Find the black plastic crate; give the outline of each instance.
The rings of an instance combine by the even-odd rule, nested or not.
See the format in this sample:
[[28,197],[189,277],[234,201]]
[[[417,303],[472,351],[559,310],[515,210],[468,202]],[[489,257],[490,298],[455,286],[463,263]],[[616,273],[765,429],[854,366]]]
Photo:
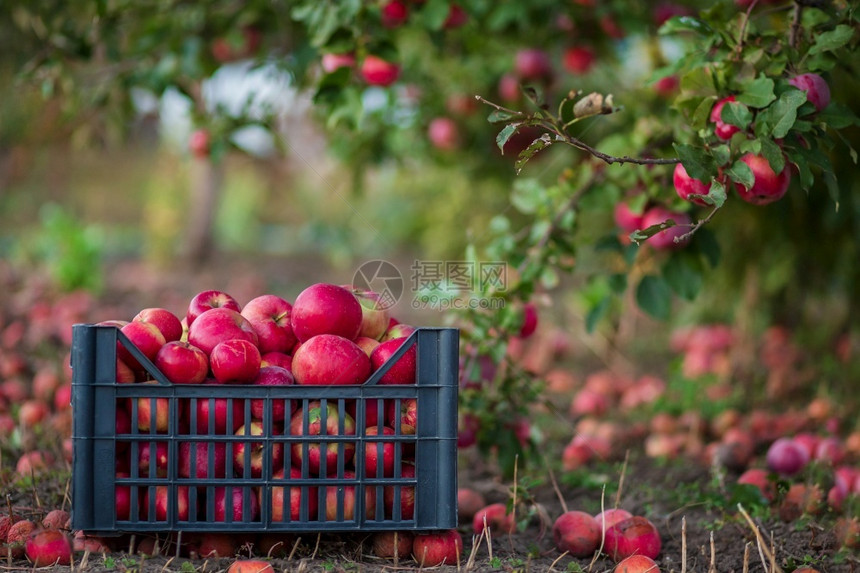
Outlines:
[[[73,436],[72,527],[98,534],[146,531],[270,531],[297,532],[451,529],[457,526],[457,444],[458,330],[447,328],[420,328],[363,385],[331,386],[182,385],[170,383],[115,326],[74,325],[72,350],[74,423]],[[365,428],[375,410],[379,415],[378,433],[389,408],[396,412],[414,405],[418,408],[414,435],[396,423],[393,434],[370,435]],[[414,344],[417,354],[415,385],[386,385],[376,384],[389,367]],[[116,367],[117,343],[127,347],[154,380],[149,383],[117,383]],[[198,408],[226,406],[223,428],[211,417],[207,427],[199,427]],[[372,469],[361,454],[368,446],[379,455],[393,449],[393,471],[388,471],[381,461]],[[167,431],[141,423],[148,405],[150,411],[167,412]],[[324,428],[333,416],[338,422],[330,431],[321,429],[319,435],[306,435],[317,414]],[[117,405],[129,413],[130,431],[117,433]],[[334,452],[332,459],[313,464],[311,454],[318,445]],[[260,456],[256,466],[247,455],[237,461],[235,454],[255,448]],[[304,435],[291,435],[286,426],[294,416]],[[262,405],[262,414],[255,435],[247,428]],[[354,411],[354,434],[349,434],[346,416]],[[123,466],[123,455],[129,460],[128,471],[117,473]],[[407,501],[412,495],[415,507],[410,513]],[[130,509],[126,513],[122,499],[128,499]],[[239,433],[230,430],[240,423]]]

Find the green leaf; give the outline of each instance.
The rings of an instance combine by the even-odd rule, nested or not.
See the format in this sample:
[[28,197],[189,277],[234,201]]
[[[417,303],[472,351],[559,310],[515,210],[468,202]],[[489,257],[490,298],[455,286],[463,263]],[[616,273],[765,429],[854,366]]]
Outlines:
[[597,324],[606,314],[610,305],[610,297],[605,296],[589,308],[585,318],[585,322],[586,332],[592,333]]
[[664,230],[676,226],[674,219],[668,219],[668,220],[648,227],[643,229],[640,229],[630,233],[629,237],[635,244],[645,240]]
[[722,182],[715,179],[712,182],[708,193],[704,195],[700,194],[691,194],[690,199],[700,199],[709,205],[719,208],[723,206],[727,197],[725,186]]
[[540,282],[543,287],[548,290],[553,289],[557,287],[560,281],[559,276],[557,272],[553,267],[547,266],[542,270],[540,277]]
[[[782,93],[778,100],[762,111],[757,118],[757,133],[761,136],[769,135],[778,139],[784,137],[793,126],[797,118],[797,110],[806,100],[806,93],[797,89],[791,89]],[[762,132],[759,134],[759,126]]]
[[853,110],[842,104],[833,102],[817,114],[816,120],[824,123],[829,127],[835,129],[842,129],[854,125],[860,125],[860,120]]
[[544,134],[539,138],[535,139],[530,145],[519,154],[515,166],[516,173],[519,174],[525,165],[533,156],[551,145],[552,141],[549,134]]
[[736,102],[729,102],[721,109],[721,118],[723,122],[736,126],[742,129],[746,129],[752,120],[752,113],[746,105]]
[[720,245],[712,231],[706,227],[702,227],[695,233],[695,239],[690,246],[698,251],[705,259],[712,268],[719,264],[721,257]]
[[692,177],[704,181],[709,180],[717,171],[717,166],[713,156],[709,154],[702,148],[687,144],[676,144],[673,145],[686,171]]
[[704,279],[700,268],[697,268],[696,261],[683,253],[678,253],[668,258],[662,269],[662,276],[671,289],[678,295],[684,299],[689,301],[694,300],[701,290],[704,283]]
[[683,93],[696,94],[703,96],[716,96],[717,93],[711,73],[703,67],[695,67],[680,78],[680,88]]
[[789,158],[793,164],[797,167],[800,179],[801,188],[807,191],[812,188],[814,181],[814,176],[810,168],[807,160],[802,153],[796,151],[794,152],[789,152]]
[[520,179],[515,182],[511,195],[511,203],[517,210],[524,214],[532,214],[536,212],[539,206],[544,200],[545,191],[542,185],[535,179]]
[[785,165],[785,157],[781,148],[771,139],[766,138],[760,140],[761,146],[761,153],[768,161],[771,167],[777,174],[781,173]]
[[730,161],[731,157],[731,148],[727,145],[719,145],[711,148],[711,152],[717,165],[721,166],[725,165]]
[[763,108],[767,106],[776,99],[774,92],[774,81],[770,78],[762,76],[750,82],[745,85],[743,91],[736,96],[737,101],[754,108]]
[[426,27],[432,30],[441,30],[448,15],[450,8],[449,0],[427,0],[424,5],[422,12],[423,19]]
[[738,159],[730,168],[725,171],[729,178],[747,188],[751,188],[754,183],[754,175],[750,167],[744,162]]
[[809,50],[809,55],[815,55],[827,51],[833,51],[847,44],[852,38],[854,34],[854,30],[851,26],[845,25],[838,25],[833,30],[819,34],[816,38],[814,45]]
[[507,143],[512,136],[516,133],[519,126],[516,124],[509,124],[504,127],[499,133],[496,138],[496,142],[498,147],[501,151],[504,155],[504,148]]
[[524,114],[520,112],[513,111],[513,112],[495,109],[488,115],[488,122],[493,124],[500,123],[505,123],[521,118]]
[[665,280],[660,277],[653,275],[646,275],[640,280],[636,290],[636,297],[637,305],[643,310],[655,318],[662,320],[668,320],[671,308],[671,290]]
[[701,35],[710,35],[714,34],[714,30],[705,22],[696,18],[689,16],[677,16],[669,19],[661,26],[658,32],[661,35],[667,35],[682,32],[692,32]]
[[826,171],[823,174],[823,178],[829,194],[835,205],[837,210],[838,210],[840,203],[839,198],[840,192],[837,180],[835,176],[832,172]]

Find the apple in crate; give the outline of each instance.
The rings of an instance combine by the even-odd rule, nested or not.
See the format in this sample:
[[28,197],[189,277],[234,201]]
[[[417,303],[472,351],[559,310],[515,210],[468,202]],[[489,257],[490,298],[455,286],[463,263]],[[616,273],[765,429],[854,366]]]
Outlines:
[[258,341],[256,332],[250,322],[237,311],[229,308],[213,308],[201,314],[190,324],[187,338],[188,342],[196,346],[209,355],[218,344],[227,340],[236,339],[246,340],[256,345]]
[[[271,503],[270,514],[273,522],[296,521],[302,519],[301,510],[303,498],[307,505],[308,513],[307,520],[315,520],[317,516],[318,504],[318,487],[308,486],[291,485],[289,488],[278,486],[271,487]],[[302,479],[302,473],[298,468],[292,467],[287,482]],[[280,470],[273,475],[272,482],[277,483],[285,480],[284,470]],[[265,488],[259,488],[260,501],[262,505]],[[304,494],[301,492],[305,489]]]
[[[243,400],[238,398],[230,400],[226,398],[198,398],[190,399],[184,403],[184,412],[186,419],[191,426],[190,430],[199,434],[208,434],[212,433],[222,435],[235,433],[236,429],[243,424]],[[192,410],[193,408],[195,421],[192,423]]]
[[213,308],[227,308],[239,312],[241,308],[237,300],[230,295],[222,291],[216,290],[205,290],[194,296],[189,303],[185,318],[187,326],[190,327],[199,315]]
[[[290,371],[284,368],[277,366],[267,366],[260,368],[257,377],[253,380],[252,384],[258,386],[284,386],[293,385],[295,381],[294,377]],[[297,400],[290,400],[290,411],[287,411],[287,399],[271,399],[271,411],[270,415],[273,422],[282,424],[286,423],[285,418],[293,413],[297,406]],[[251,413],[252,417],[258,420],[264,420],[266,401],[263,399],[255,399],[251,401]]]
[[[142,513],[145,519],[157,521],[164,521],[168,519],[168,509],[171,503],[169,486],[152,486],[147,488],[142,507]],[[176,513],[175,518],[181,521],[187,521],[189,517],[189,488],[186,486],[176,486],[176,504],[175,509]],[[155,512],[150,514],[151,510]]]
[[245,339],[230,339],[218,343],[212,350],[209,357],[210,367],[217,382],[223,384],[244,384],[252,382],[258,376],[261,366],[261,354],[255,343]]
[[[132,344],[138,348],[147,359],[154,361],[157,354],[160,349],[166,342],[164,335],[161,332],[154,324],[140,321],[132,321],[125,325],[120,330],[129,340]],[[117,357],[135,371],[143,370],[143,366],[122,343],[117,341]]]
[[209,358],[202,350],[187,342],[175,340],[168,342],[159,349],[154,361],[155,365],[167,378],[171,382],[175,384],[200,384],[206,379],[209,369]]
[[[344,411],[342,420],[335,404],[328,402],[324,409],[319,400],[308,403],[307,418],[307,426],[305,426],[305,413],[301,408],[294,413],[290,423],[289,432],[291,436],[316,436],[320,435],[339,436],[355,436],[355,426],[353,418]],[[333,474],[337,470],[338,458],[342,456],[344,466],[351,464],[355,451],[355,441],[330,441],[324,446],[319,442],[305,441],[292,443],[292,459],[294,465],[306,464],[311,475],[318,476],[324,459],[327,474]]]
[[371,360],[363,350],[350,340],[333,334],[319,334],[302,343],[293,355],[292,370],[296,383],[306,385],[341,385],[360,384],[367,379],[371,371]]
[[358,336],[378,340],[385,333],[388,328],[390,317],[386,306],[381,295],[373,291],[354,287],[350,285],[345,285],[344,288],[349,289],[361,305],[362,315],[362,321]]
[[[157,477],[166,477],[168,470],[168,442],[143,442],[139,444],[138,455],[138,466],[139,476],[144,477],[150,477],[150,475]],[[153,468],[153,462],[155,471],[151,474],[151,468]],[[153,454],[153,445],[155,446]]]
[[132,322],[137,321],[149,323],[155,325],[165,338],[166,342],[177,341],[181,339],[183,332],[183,327],[180,319],[169,310],[162,308],[155,307],[142,309],[132,320]]
[[[341,520],[352,521],[357,519],[356,508],[356,485],[346,485],[341,484],[325,487],[325,521],[338,521],[338,508],[342,508]],[[364,515],[367,520],[375,520],[376,494],[376,488],[372,486],[364,487],[365,497]],[[355,480],[356,476],[353,471],[348,470],[343,473],[343,478],[349,480]]]
[[[414,343],[396,362],[392,364],[379,380],[379,384],[399,384],[410,385],[416,383],[416,368],[417,358],[416,347]],[[373,371],[380,369],[408,338],[402,337],[384,341],[372,351],[370,358]]]
[[[364,455],[365,457],[365,475],[370,478],[379,477],[392,477],[394,472],[395,454],[396,445],[394,441],[381,441],[365,441]],[[365,429],[365,436],[377,436],[381,433],[379,426],[370,426]],[[394,429],[386,426],[382,426],[381,431],[382,435],[395,435]]]
[[[179,444],[178,472],[180,477],[185,478],[194,477],[198,479],[208,479],[209,475],[209,465],[211,460],[213,478],[223,478],[226,474],[226,442],[192,442],[184,441]],[[231,467],[233,460],[229,460]]]
[[[150,433],[152,429],[156,433],[167,433],[169,429],[169,399],[162,397],[141,397],[137,399],[137,426],[139,431],[143,433]],[[158,385],[157,381],[150,384]]]
[[[233,465],[237,477],[249,476],[257,478],[263,474],[264,459],[266,452],[266,443],[262,441],[254,442],[234,442],[233,449],[234,454]],[[271,471],[283,466],[284,442],[271,442]],[[240,427],[236,432],[235,436],[264,436],[264,427],[260,421],[254,420],[249,425]],[[247,462],[249,473],[245,471]]]
[[340,286],[324,283],[317,283],[306,288],[295,298],[290,319],[294,334],[300,342],[304,342],[317,335],[328,334],[340,336],[352,341],[359,335],[362,322],[362,312],[361,305],[352,293]]
[[[385,514],[387,518],[398,519],[394,511],[398,498],[399,492],[399,500],[400,520],[412,520],[414,515],[415,495],[415,489],[413,485],[403,485],[399,486],[386,486],[383,491],[383,503],[385,510]],[[414,465],[407,463],[403,463],[400,469],[400,479],[414,479],[416,475]]]
[[290,322],[292,306],[288,301],[276,295],[270,294],[264,294],[251,300],[242,308],[241,313],[251,324],[257,334],[260,353],[276,352],[289,353],[297,341]]
[[259,501],[256,493],[251,488],[231,487],[231,491],[228,495],[226,487],[214,487],[214,522],[225,522],[229,520],[235,522],[251,522],[257,520],[259,515]]

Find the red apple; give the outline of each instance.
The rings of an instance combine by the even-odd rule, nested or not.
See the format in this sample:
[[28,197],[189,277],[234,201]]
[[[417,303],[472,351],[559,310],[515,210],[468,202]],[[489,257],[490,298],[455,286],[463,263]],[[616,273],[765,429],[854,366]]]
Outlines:
[[829,86],[827,82],[819,75],[814,73],[806,73],[795,76],[789,80],[789,84],[794,86],[801,90],[806,92],[807,100],[812,103],[819,112],[829,105],[831,97]]
[[272,366],[282,367],[291,373],[292,371],[292,356],[282,352],[269,352],[261,354],[261,367]]
[[709,117],[710,121],[715,124],[714,132],[720,139],[729,140],[734,134],[739,132],[742,129],[732,124],[726,123],[722,120],[722,110],[727,103],[736,101],[735,95],[731,95],[719,100],[714,104]]
[[392,84],[399,78],[400,70],[399,66],[380,57],[373,55],[366,56],[361,65],[360,72],[362,77],[367,84],[386,87]]
[[[233,442],[233,466],[238,477],[251,477],[258,478],[262,476],[264,467],[264,458],[266,454],[266,443],[262,441],[255,442]],[[274,472],[276,468],[282,467],[284,454],[284,442],[271,442],[271,457],[270,466]],[[254,420],[248,425],[241,426],[236,432],[235,436],[261,436],[265,434],[263,425],[260,421]],[[247,464],[249,472],[245,471]],[[248,456],[246,462],[246,451]]]
[[625,233],[629,234],[643,227],[642,223],[643,213],[637,213],[633,211],[627,203],[623,201],[615,204],[613,215],[615,224]]
[[601,535],[605,534],[605,531],[619,522],[634,516],[628,511],[622,508],[609,508],[595,515],[594,519],[601,529]]
[[[393,477],[396,443],[392,441],[365,441],[364,455],[365,457],[365,475],[370,478],[383,477]],[[365,436],[369,437],[379,435],[380,430],[378,425],[365,427]],[[382,426],[382,435],[395,435],[395,430],[387,426]]]
[[[338,408],[334,403],[328,402],[324,410],[319,400],[308,403],[307,416],[307,426],[305,430],[305,412],[301,409],[297,410],[293,415],[289,428],[290,436],[317,436],[321,435],[336,436],[355,436],[355,426],[353,418],[345,411],[342,420],[339,415]],[[325,474],[329,475],[335,471],[337,467],[339,454],[342,449],[343,463],[347,466],[353,458],[355,451],[355,443],[351,441],[329,441],[325,447],[321,442],[304,441],[292,443],[292,460],[295,465],[306,465],[311,476],[318,476],[325,459]],[[325,414],[325,422],[322,421]],[[323,447],[325,452],[323,457]]]
[[239,312],[241,308],[237,300],[230,295],[222,291],[216,290],[207,290],[197,293],[191,300],[185,317],[187,326],[190,327],[199,315],[208,310],[215,308],[227,308]]
[[201,128],[195,130],[189,135],[188,148],[194,157],[199,158],[204,158],[208,157],[211,149],[210,144],[211,137],[209,131]]
[[[115,491],[115,507],[117,520],[123,521],[131,519],[131,487],[126,485],[116,484],[114,489]],[[117,479],[130,478],[129,474],[125,472],[119,472],[115,475]],[[149,474],[140,474],[145,478]]]
[[41,400],[31,399],[25,401],[20,404],[18,412],[18,421],[21,426],[30,428],[34,428],[41,424],[46,420],[50,413],[50,409],[47,403]]
[[659,555],[661,548],[661,539],[659,533],[653,523],[643,516],[635,516],[621,521],[606,529],[604,550],[616,563],[634,554],[644,555],[653,559]]
[[413,541],[412,556],[421,568],[428,567],[433,567],[444,564],[452,566],[458,566],[463,556],[463,545],[461,536],[456,529],[439,532],[416,534]]
[[167,378],[171,382],[175,384],[199,384],[205,380],[209,371],[209,359],[204,351],[189,343],[177,340],[168,342],[159,349],[154,361],[155,365]]
[[563,63],[565,68],[572,73],[577,74],[587,74],[592,68],[596,59],[595,53],[590,47],[584,46],[570,47],[564,52],[563,59]]
[[241,559],[233,562],[227,570],[227,573],[276,573],[270,562],[257,559]]
[[467,23],[469,17],[466,11],[458,4],[451,3],[449,8],[449,12],[443,25],[443,29],[453,29],[461,27]]
[[321,65],[323,70],[327,73],[331,73],[343,67],[349,68],[353,68],[356,62],[355,55],[351,53],[323,53],[321,60]]
[[507,102],[516,102],[521,98],[520,83],[518,78],[512,74],[504,74],[499,80],[497,90],[501,99]]
[[360,336],[353,341],[370,357],[373,351],[380,343],[380,341],[375,339],[362,336]]
[[466,522],[471,523],[476,513],[487,505],[486,501],[483,495],[475,489],[468,487],[462,487],[458,489],[457,498],[458,518],[461,524]]
[[[154,442],[155,450],[152,450],[152,442],[140,442],[138,450],[138,464],[139,476],[144,478],[152,476],[159,477],[166,477],[168,470],[168,442]],[[152,468],[154,468],[154,473],[150,473]]]
[[37,568],[52,566],[70,566],[73,553],[72,539],[67,532],[56,529],[37,529],[28,536],[25,546],[25,552],[28,560]]
[[382,5],[381,10],[382,25],[388,28],[395,28],[400,26],[406,22],[409,16],[409,11],[406,3],[401,0],[389,0]]
[[68,511],[61,509],[53,509],[46,514],[41,523],[42,527],[46,529],[67,529],[67,525],[71,517]]
[[399,412],[397,409],[397,399],[392,399],[387,402],[386,423],[391,427],[400,429],[400,434],[411,435],[415,434],[417,427],[418,408],[417,399],[413,398],[400,399]]
[[[168,518],[168,510],[173,503],[169,486],[158,486],[147,488],[143,501],[142,508],[142,513],[145,519],[151,519],[155,521],[166,521]],[[190,501],[189,490],[188,486],[177,486],[175,491],[176,495],[175,506],[175,519],[186,522],[189,518]]]
[[258,376],[261,366],[261,354],[255,343],[245,339],[230,339],[218,343],[212,350],[209,357],[211,370],[218,383],[244,384],[252,382]]
[[199,315],[190,325],[187,338],[188,342],[204,351],[207,355],[211,355],[212,351],[219,343],[233,339],[247,340],[256,346],[258,339],[251,323],[237,311],[226,307],[221,307],[208,310]]
[[568,552],[572,557],[583,558],[592,556],[600,545],[602,534],[601,525],[588,513],[582,511],[570,510],[560,515],[553,524],[552,531],[555,544],[559,551]]
[[[408,385],[415,384],[416,380],[417,352],[414,344],[394,363],[389,365],[388,369],[379,380],[379,384],[404,384]],[[383,367],[407,339],[406,337],[387,340],[375,348],[371,354],[370,359],[372,370],[375,371]]]
[[750,188],[735,182],[735,188],[738,194],[744,201],[756,205],[765,205],[781,199],[786,193],[791,181],[791,173],[787,164],[778,175],[773,171],[767,159],[762,156],[751,153],[747,153],[739,159],[750,167],[754,176],[754,183]]
[[460,147],[460,131],[456,121],[448,117],[437,117],[432,119],[428,125],[427,132],[428,139],[433,146],[438,149],[444,151],[453,151]]
[[483,533],[485,529],[489,528],[492,534],[507,534],[516,532],[516,525],[513,514],[508,512],[507,504],[502,503],[494,503],[486,506],[477,511],[473,517],[472,524],[473,531],[475,535],[479,535]]
[[264,294],[251,300],[242,307],[241,313],[251,324],[257,335],[260,353],[276,352],[289,353],[294,346],[297,340],[293,332],[290,320],[292,305],[284,299],[272,294]]
[[[659,567],[654,560],[644,555],[632,555],[618,562],[612,573],[660,573]],[[799,571],[796,568],[795,572]]]
[[90,535],[80,530],[74,533],[73,542],[73,549],[75,553],[81,553],[88,552],[91,554],[107,554],[113,551],[111,542],[109,538],[100,536]]
[[168,432],[170,418],[169,413],[169,399],[160,397],[141,397],[137,399],[137,422],[138,431],[145,433],[156,433],[163,434]]
[[[189,478],[205,479],[209,478],[209,464],[212,464],[212,478],[223,478],[227,474],[226,443],[222,442],[197,442],[181,441],[179,445],[178,473],[180,477]],[[230,464],[232,466],[233,460],[229,460]]]
[[[278,366],[267,366],[260,369],[259,373],[252,383],[253,385],[264,386],[285,386],[295,384],[295,380],[290,371]],[[286,421],[285,417],[292,414],[297,405],[297,401],[291,401],[290,411],[287,413],[287,401],[284,399],[271,399],[271,418],[274,423],[284,424]],[[264,420],[264,412],[266,408],[266,401],[261,399],[255,399],[251,401],[251,413],[252,417],[258,420]]]
[[518,335],[521,338],[528,338],[536,331],[538,323],[538,317],[537,308],[535,304],[531,302],[526,302],[523,306],[523,318]]
[[515,54],[514,69],[516,74],[521,78],[527,80],[543,80],[550,79],[553,74],[552,64],[549,55],[544,51],[539,49],[532,48],[528,49],[522,49]]
[[766,458],[767,465],[770,470],[785,476],[791,476],[797,474],[806,466],[810,459],[810,456],[807,450],[797,442],[790,438],[783,437],[778,439],[771,444],[767,451]]
[[762,495],[768,502],[773,501],[776,495],[776,484],[770,479],[770,475],[768,471],[762,468],[750,468],[743,472],[737,479],[737,484],[745,484],[754,486],[760,491]]
[[339,286],[325,283],[317,283],[306,288],[295,298],[290,319],[293,330],[298,340],[304,342],[319,334],[332,334],[352,340],[358,336],[361,329],[363,317],[361,304],[350,291]]
[[14,559],[20,559],[24,556],[26,543],[30,535],[39,529],[34,522],[24,519],[14,523],[10,526],[5,540],[6,544],[7,555]]
[[691,196],[696,195],[708,196],[712,182],[699,180],[689,176],[682,163],[677,163],[673,173],[673,183],[676,192],[681,199],[703,206],[708,206],[708,204],[703,198]]
[[390,559],[397,558],[402,559],[410,556],[412,552],[414,535],[411,531],[381,531],[374,534],[372,540],[372,552],[375,556],[386,559]]
[[297,384],[310,385],[350,385],[363,383],[371,373],[371,358],[359,347],[349,339],[331,334],[321,334],[311,338],[302,344],[293,356],[292,371]]
[[256,491],[250,488],[232,487],[229,500],[226,487],[214,487],[214,514],[213,518],[215,522],[225,522],[229,520],[235,522],[247,523],[257,520],[259,516],[259,502]]
[[[229,401],[225,398],[197,398],[195,402],[190,401],[184,402],[185,416],[191,426],[191,431],[200,434],[216,434],[220,435],[233,434],[243,423],[243,402],[240,398]],[[197,420],[192,423],[192,407]],[[232,409],[232,419],[228,425],[229,414]]]
[[670,75],[659,79],[654,84],[654,89],[657,94],[662,97],[667,98],[674,96],[678,91],[680,84],[680,78],[676,75]]
[[682,236],[688,232],[691,221],[690,217],[685,213],[671,211],[661,206],[654,206],[647,210],[643,216],[642,227],[645,228],[662,223],[670,219],[674,221],[676,225],[667,229],[660,231],[648,239],[646,244],[658,250],[675,249],[684,246],[687,241],[676,243],[675,239]]
[[[123,326],[120,330],[129,340],[133,344],[151,361],[154,361],[157,354],[160,349],[166,342],[165,338],[160,331],[154,324],[140,321],[134,321]],[[117,356],[121,360],[133,370],[143,370],[143,366],[139,362],[121,342],[117,342]]]
[[157,327],[164,337],[167,342],[180,340],[183,333],[183,328],[180,319],[170,311],[163,308],[155,307],[142,310],[131,320],[152,323]]
[[[300,486],[291,486],[288,491],[283,486],[272,486],[271,491],[271,502],[270,513],[272,522],[295,521],[301,520],[308,521],[316,519],[318,508],[318,496],[317,487],[311,486],[304,487]],[[292,467],[287,481],[301,479],[303,474],[298,468]],[[285,479],[284,470],[280,470],[273,475],[272,482],[279,483]],[[303,499],[307,510],[307,515],[303,516],[301,512]],[[262,496],[265,488],[259,488],[261,505],[262,507]]]
[[199,558],[221,558],[234,557],[238,550],[238,539],[236,535],[232,533],[220,533],[209,532],[200,535],[196,542],[196,548],[195,552]]
[[[395,521],[402,520],[412,520],[414,516],[415,496],[415,488],[411,485],[390,485],[383,488],[383,502],[386,518],[394,519]],[[415,466],[410,463],[403,462],[400,468],[399,476],[397,476],[395,470],[395,478],[411,480],[415,478]],[[400,503],[397,506],[398,494]],[[396,513],[395,510],[399,511],[399,517]]]
[[380,339],[380,343],[399,338],[404,338],[409,336],[417,329],[413,326],[398,322],[392,323],[390,320],[388,329],[386,331]]
[[390,402],[377,399],[368,398],[362,401],[358,400],[349,400],[346,404],[346,411],[355,421],[358,425],[359,419],[357,409],[357,403],[364,403],[364,427],[377,426],[380,419],[385,420],[387,404]]
[[[352,521],[357,519],[356,508],[356,485],[338,485],[325,487],[325,521],[338,521],[338,512],[341,511],[341,519],[345,521]],[[376,496],[376,487],[368,486],[361,488],[365,490],[364,517],[369,520],[375,519]],[[356,480],[355,472],[346,469],[343,474],[343,478],[347,480]],[[319,512],[322,516],[322,507]]]

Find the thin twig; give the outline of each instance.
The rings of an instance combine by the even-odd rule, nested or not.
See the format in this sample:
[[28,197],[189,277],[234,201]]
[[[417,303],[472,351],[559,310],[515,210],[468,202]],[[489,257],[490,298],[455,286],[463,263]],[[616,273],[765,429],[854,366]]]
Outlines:
[[606,527],[605,504],[605,493],[606,487],[603,483],[601,494],[601,537],[600,544],[597,550],[594,554],[587,570],[590,573],[592,570],[598,558],[603,552],[605,540]]
[[565,500],[563,495],[560,490],[559,486],[553,471],[551,467],[547,464],[548,471],[550,480],[553,488],[560,502],[563,512],[568,513],[568,507]]
[[801,2],[794,2],[791,25],[789,31],[789,45],[793,48],[797,48],[799,43],[803,6]]
[[619,482],[618,489],[616,493],[614,504],[613,508],[618,508],[620,504],[620,500],[623,488],[625,476],[628,464],[629,456],[629,448],[625,453],[625,458],[622,467],[621,473],[619,478]]
[[[565,133],[563,126],[559,125],[555,117],[551,123],[545,120],[537,120],[545,128],[555,133],[557,140],[588,153],[609,165],[630,163],[641,165],[656,165],[675,164],[680,162],[680,158],[636,158],[628,156],[619,157],[606,154],[587,144],[578,138]],[[509,109],[494,103],[476,94],[477,100],[494,108],[499,111],[514,114],[521,119],[538,119],[519,111]]]
[[675,237],[674,241],[676,244],[684,241],[688,239],[703,226],[712,220],[713,218],[720,209],[720,207],[714,207],[714,209],[703,219],[698,220],[695,224],[692,224],[690,230],[684,234],[678,237]]
[[548,570],[549,571],[553,571],[555,566],[561,559],[567,555],[568,555],[569,551],[565,551],[554,560],[551,564]]
[[716,573],[715,557],[715,550],[714,533],[712,530],[710,533],[710,561],[708,571],[708,573]]
[[742,505],[738,503],[738,508],[741,513],[753,531],[756,537],[757,543],[762,560],[763,565],[766,571],[767,569],[767,561],[771,561],[773,565],[772,573],[783,573],[782,569],[775,563],[774,557],[770,550],[767,546],[763,537],[760,531]]
[[742,573],[749,573],[750,544],[749,541],[745,545],[743,562],[743,566]]
[[751,14],[758,2],[758,0],[753,0],[748,7],[743,21],[741,27],[738,43],[736,47],[736,57],[739,58],[745,41],[747,26],[751,16]]
[[686,573],[687,567],[687,533],[686,516],[683,515],[681,525],[681,573]]

